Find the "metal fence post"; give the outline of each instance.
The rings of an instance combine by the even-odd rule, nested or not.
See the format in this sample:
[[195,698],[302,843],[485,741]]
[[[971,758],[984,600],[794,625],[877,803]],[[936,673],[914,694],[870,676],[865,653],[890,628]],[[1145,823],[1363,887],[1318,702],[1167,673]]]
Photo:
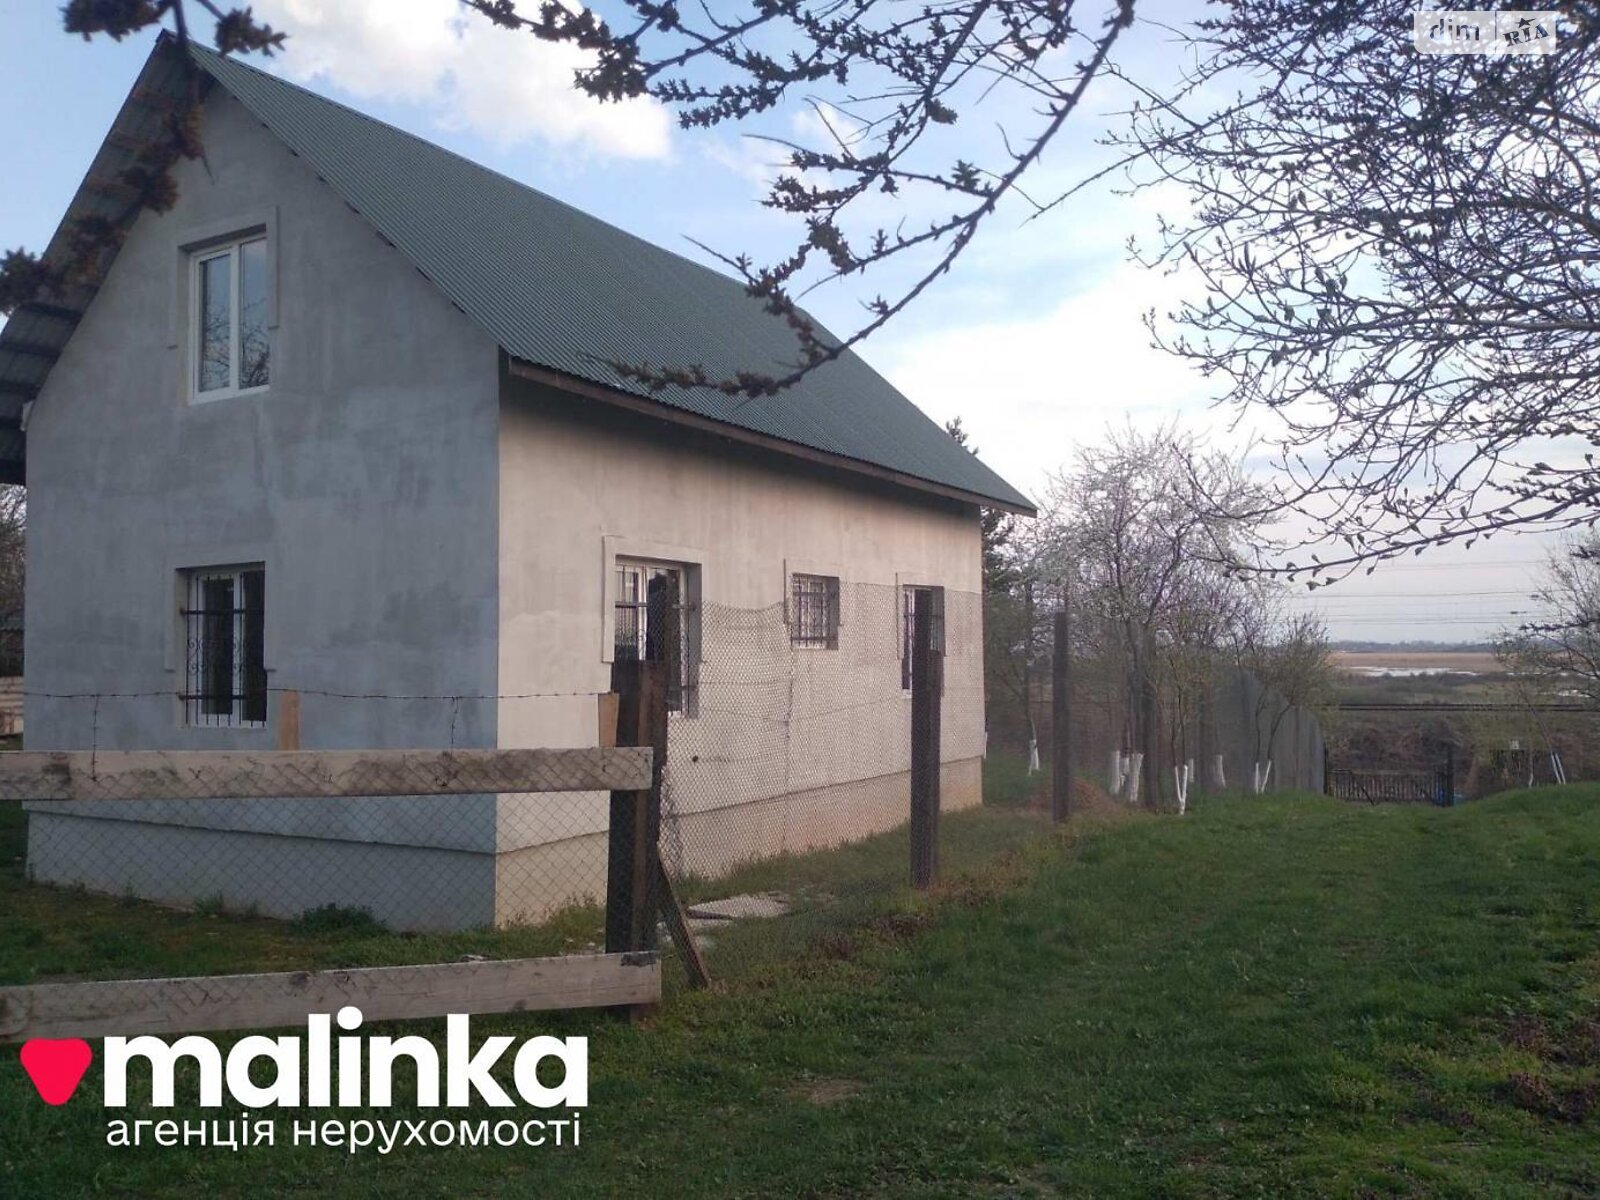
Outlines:
[[933,635],[935,597],[930,590],[917,589],[913,596],[911,734],[911,768],[910,857],[912,886],[921,889],[931,886],[938,876],[938,829],[940,798],[941,743],[941,715],[943,655]]
[[1071,631],[1070,612],[1064,599],[1062,610],[1055,614],[1053,637],[1052,692],[1052,819],[1060,823],[1072,814],[1074,804],[1075,766],[1071,744]]

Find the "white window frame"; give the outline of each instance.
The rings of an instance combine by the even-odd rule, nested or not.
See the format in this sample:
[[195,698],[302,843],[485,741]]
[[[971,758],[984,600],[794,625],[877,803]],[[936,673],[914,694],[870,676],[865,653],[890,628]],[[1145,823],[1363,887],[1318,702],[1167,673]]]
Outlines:
[[638,572],[647,589],[649,575],[653,572],[667,573],[675,577],[679,598],[679,618],[681,622],[679,655],[678,705],[669,709],[669,718],[693,717],[698,711],[697,685],[698,681],[699,605],[694,598],[695,583],[692,575],[698,564],[654,559],[630,554],[619,554],[611,562],[612,579],[617,580],[614,593],[607,597],[614,652],[617,610],[625,605],[638,608],[642,616],[644,600],[627,600],[622,593],[620,576],[630,569]]
[[948,654],[947,626],[945,596],[946,590],[943,584],[931,582],[920,576],[897,575],[896,623],[902,694],[908,698],[912,695],[910,654],[912,649],[911,642],[910,610],[913,592],[925,591],[934,595],[936,621],[934,628],[935,649]]
[[[189,334],[188,393],[195,404],[264,393],[271,387],[273,364],[269,350],[267,383],[247,388],[239,388],[238,380],[242,359],[240,348],[241,307],[240,294],[242,277],[240,256],[243,246],[261,243],[265,246],[267,257],[267,328],[270,334],[274,327],[272,292],[277,284],[271,266],[271,247],[267,233],[260,231],[191,251],[189,269]],[[229,341],[230,382],[228,386],[202,391],[200,387],[201,352],[203,341],[201,326],[203,264],[220,258],[229,258],[230,318]]]
[[230,710],[227,714],[202,711],[209,665],[202,649],[190,655],[188,623],[195,619],[190,614],[205,608],[204,586],[207,582],[224,579],[231,580],[237,611],[243,612],[245,575],[254,571],[262,574],[262,627],[263,687],[268,677],[265,670],[266,640],[265,566],[259,562],[231,566],[182,568],[179,645],[182,656],[183,688],[183,724],[189,728],[251,729],[267,727],[269,712],[258,720],[245,718],[244,673],[246,648],[242,630],[235,630],[228,676],[236,690],[230,692]]

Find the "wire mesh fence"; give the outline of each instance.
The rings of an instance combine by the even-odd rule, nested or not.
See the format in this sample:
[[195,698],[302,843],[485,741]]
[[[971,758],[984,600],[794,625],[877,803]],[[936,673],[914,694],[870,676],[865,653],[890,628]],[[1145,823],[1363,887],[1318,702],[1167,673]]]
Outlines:
[[[913,889],[981,868],[1043,836],[1069,811],[1183,807],[1190,796],[1225,787],[1320,787],[1320,733],[1312,719],[1246,675],[1168,661],[1159,675],[1109,626],[1068,620],[1054,609],[912,580],[881,586],[799,574],[785,602],[751,610],[700,600],[673,572],[642,573],[619,591],[611,688],[492,696],[290,688],[273,679],[247,713],[266,717],[222,736],[247,748],[228,754],[129,751],[155,717],[181,727],[194,691],[30,695],[54,742],[75,748],[0,776],[0,834],[21,951],[0,967],[0,984],[32,983],[68,972],[85,979],[276,968],[297,970],[675,949],[671,979],[721,975],[768,969],[850,943],[856,929],[919,912]],[[433,729],[438,750],[271,750],[328,727],[384,748],[403,730]],[[104,952],[120,930],[154,928],[172,953]],[[227,922],[235,954],[195,953],[197,921]],[[496,728],[515,728],[563,749],[495,750]],[[648,770],[634,753],[613,747],[650,747]]]
[[0,800],[13,802],[8,817],[21,875],[30,882],[173,905],[292,919],[317,911],[344,910],[396,931],[461,930],[536,920],[569,908],[594,908],[605,898],[606,778],[615,779],[616,752],[592,746],[564,752],[449,749],[435,752],[353,751],[122,752],[98,749],[46,756],[41,770],[0,767]]
[[[921,772],[944,818],[924,828],[922,860],[958,873],[1047,831],[1046,814],[1020,797],[985,807],[984,609],[981,596],[921,584],[859,585],[830,581],[798,587],[788,602],[757,610],[687,601],[642,582],[632,623],[618,619],[614,683],[647,659],[661,667],[660,737],[651,733],[647,696],[575,691],[498,697],[268,687],[263,728],[226,732],[224,744],[269,745],[288,728],[370,730],[370,745],[386,745],[385,714],[436,730],[440,750],[131,751],[154,714],[178,727],[194,698],[186,692],[30,694],[28,704],[54,742],[77,748],[0,769],[0,835],[17,941],[33,943],[0,967],[0,984],[283,969],[332,969],[638,949],[702,938],[736,972],[761,956],[737,952],[738,941],[800,955],[845,923],[904,904],[912,878],[911,827],[917,697],[923,695]],[[484,733],[510,710],[572,750],[493,751]],[[663,750],[659,780],[626,775],[608,741]],[[922,684],[918,655],[937,656],[937,686]],[[233,953],[221,953],[209,933],[226,929]],[[645,842],[657,849],[652,863],[629,849]],[[160,931],[142,945],[132,930]]]
[[[840,609],[834,646],[813,645],[781,605],[752,611],[707,604],[701,614],[703,648],[689,712],[670,724],[663,811],[663,859],[674,876],[714,878],[753,860],[808,852],[895,829],[909,822],[912,687],[906,663],[910,649],[903,606],[893,586],[845,585],[839,593]],[[944,599],[941,755],[944,811],[959,811],[982,803],[981,769],[985,745],[980,602],[974,594],[949,592]]]
[[[1242,664],[1237,646],[1190,644],[1144,632],[1134,620],[1112,620],[1102,613],[1073,613],[1060,594],[1036,597],[1030,588],[989,594],[986,619],[989,746],[991,757],[1019,756],[1037,767],[1059,793],[1071,792],[1067,807],[1092,808],[1113,805],[1180,812],[1203,794],[1227,791],[1322,790],[1325,759],[1319,715],[1263,682]],[[1070,787],[1056,785],[1055,770],[1064,758],[1070,763]]]
[[[734,971],[839,944],[853,926],[896,911],[908,903],[916,862],[935,863],[944,877],[975,868],[1049,831],[1048,815],[1018,788],[985,804],[986,750],[983,599],[979,594],[912,584],[876,585],[843,582],[760,610],[705,604],[697,614],[701,650],[686,679],[686,710],[669,721],[661,822],[661,855],[698,940],[711,946],[713,970]],[[919,749],[927,779],[937,778],[937,822],[916,821],[913,797]],[[937,727],[917,723],[918,662],[935,662],[928,691]],[[927,614],[926,659],[918,659],[917,612]]]
[[[649,748],[396,751],[114,751],[80,751],[0,755],[7,867],[0,889],[8,902],[10,948],[0,986],[0,1038],[230,1028],[291,1023],[318,1006],[362,1005],[369,1015],[415,1016],[650,1002],[660,995],[659,963],[651,955],[596,954],[605,861],[575,851],[587,797],[648,792],[654,776]],[[497,853],[499,797],[536,801],[566,852],[523,864],[509,887],[506,857]],[[417,939],[413,930],[483,930],[513,922],[533,935],[500,941],[493,965],[461,935]]]

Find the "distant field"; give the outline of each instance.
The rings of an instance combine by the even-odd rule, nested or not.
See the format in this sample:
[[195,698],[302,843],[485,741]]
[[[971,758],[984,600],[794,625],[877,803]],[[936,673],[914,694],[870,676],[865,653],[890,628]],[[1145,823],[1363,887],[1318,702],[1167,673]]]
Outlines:
[[1374,674],[1387,671],[1447,671],[1479,674],[1496,672],[1501,669],[1493,654],[1485,651],[1414,651],[1413,650],[1334,651],[1331,657],[1336,668],[1363,674]]

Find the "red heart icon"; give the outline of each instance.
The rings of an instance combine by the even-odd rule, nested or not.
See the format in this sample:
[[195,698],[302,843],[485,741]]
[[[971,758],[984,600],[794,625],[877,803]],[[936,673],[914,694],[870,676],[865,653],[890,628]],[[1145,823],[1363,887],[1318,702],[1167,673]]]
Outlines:
[[82,1039],[36,1039],[26,1041],[21,1050],[21,1062],[43,1100],[53,1106],[63,1105],[72,1097],[92,1059],[91,1046]]

